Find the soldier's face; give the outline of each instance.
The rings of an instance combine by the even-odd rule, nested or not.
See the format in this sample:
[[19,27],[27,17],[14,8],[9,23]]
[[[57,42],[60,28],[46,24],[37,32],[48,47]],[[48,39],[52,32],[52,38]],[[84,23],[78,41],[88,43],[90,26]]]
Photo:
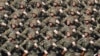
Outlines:
[[32,36],[31,33],[30,35],[29,33],[28,36],[31,40]]
[[67,32],[67,36],[71,36],[71,33],[69,32]]
[[55,2],[52,4],[55,6],[59,5]]
[[70,25],[70,21],[67,20],[66,23],[68,25]]
[[83,34],[86,36],[90,35],[86,32]]
[[3,10],[3,8],[4,7],[0,6],[0,10]]
[[34,12],[33,15],[34,18],[37,16]]
[[16,19],[17,17],[17,15],[14,15],[13,18]]
[[89,21],[87,20],[84,21],[86,22],[84,23],[89,24]]
[[76,3],[74,2],[73,1],[72,6],[76,6]]
[[24,5],[20,5],[20,8],[23,9],[24,7]]
[[54,13],[50,13],[50,16],[54,16]]
[[12,24],[12,27],[13,29],[16,28],[16,25]]
[[39,7],[42,5],[39,3],[37,3],[36,6]]
[[86,10],[86,14],[90,15],[89,14],[92,12],[90,10]]
[[92,2],[90,1],[86,2],[90,5],[92,5]]
[[72,15],[76,14],[72,11],[69,13]]
[[33,24],[31,23],[28,25],[32,28],[33,28]]
[[48,25],[52,27],[54,25],[52,23],[48,23],[50,24]]

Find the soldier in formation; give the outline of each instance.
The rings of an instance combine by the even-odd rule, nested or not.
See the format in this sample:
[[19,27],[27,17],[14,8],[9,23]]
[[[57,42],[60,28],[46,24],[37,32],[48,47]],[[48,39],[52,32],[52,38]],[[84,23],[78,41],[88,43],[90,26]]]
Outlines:
[[0,0],[0,56],[100,56],[100,0]]

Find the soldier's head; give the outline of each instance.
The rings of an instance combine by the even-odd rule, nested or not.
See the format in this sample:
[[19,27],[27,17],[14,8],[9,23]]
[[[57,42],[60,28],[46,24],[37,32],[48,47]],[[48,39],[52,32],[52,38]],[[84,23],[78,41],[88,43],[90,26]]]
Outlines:
[[29,33],[27,34],[29,39],[33,39],[31,38],[33,37],[31,33]]
[[42,7],[41,6],[41,5],[38,1],[36,4],[37,9],[38,8]]
[[70,15],[75,15],[75,11],[78,11],[74,8],[70,8],[69,11]]
[[91,22],[88,20],[84,20],[85,25],[86,24],[89,24]]
[[91,9],[93,8],[89,8],[88,9],[87,8],[85,12],[88,16],[89,15],[93,12],[92,11]]
[[0,10],[3,10],[3,6],[0,6]]
[[34,28],[34,26],[30,21],[29,26],[29,27]]
[[66,20],[65,24],[66,22],[66,25],[70,25],[71,24],[70,20]]
[[55,2],[54,1],[53,6],[57,7],[59,5],[57,4],[59,3]]
[[22,10],[24,7],[24,5],[21,4],[20,7]]
[[50,16],[52,17],[56,15],[52,12],[50,12]]
[[90,35],[89,34],[88,32],[84,32],[84,36],[86,37]]
[[54,26],[54,24],[50,22],[49,21],[48,26],[50,26],[50,27]]
[[49,35],[47,35],[47,39],[50,40],[51,38],[51,36]]
[[73,1],[72,4],[73,8],[74,7],[77,5],[76,2]]
[[70,11],[71,16],[72,15],[75,15],[75,12],[74,11]]
[[16,19],[19,17],[15,14],[14,16],[13,14],[13,18]]
[[12,41],[13,39],[11,36],[8,40],[8,41]]
[[92,0],[88,1],[87,2],[88,5],[93,5],[94,3],[94,1]]
[[14,30],[16,27],[16,25],[15,24],[11,24],[11,26]]
[[69,31],[67,31],[66,34],[67,37],[70,37],[71,36],[71,32]]
[[37,14],[36,13],[32,13],[33,18],[36,18],[37,16]]

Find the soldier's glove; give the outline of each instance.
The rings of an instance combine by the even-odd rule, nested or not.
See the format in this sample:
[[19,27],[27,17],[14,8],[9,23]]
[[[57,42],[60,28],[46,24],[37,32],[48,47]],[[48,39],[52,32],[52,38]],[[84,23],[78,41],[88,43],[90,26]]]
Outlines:
[[43,5],[47,5],[43,2],[42,3]]
[[19,45],[15,45],[16,48],[19,48]]
[[23,11],[23,14],[27,15],[27,12],[25,11]]
[[53,46],[57,47],[56,43],[52,43]]
[[45,54],[49,54],[48,53],[45,49],[44,52]]
[[46,12],[43,8],[42,11],[43,12],[45,13]]
[[41,23],[40,20],[37,20],[37,22],[40,26]]
[[37,47],[38,47],[37,43],[34,43],[34,46]]
[[9,6],[9,3],[8,2],[4,2],[6,3],[4,4]]
[[78,19],[75,19],[75,22],[79,22]]
[[19,25],[22,26],[24,25],[20,22]]
[[75,46],[76,46],[76,44],[73,40],[72,45]]
[[85,35],[82,35],[82,37],[85,37]]
[[3,14],[5,15],[3,16],[7,18],[9,16],[7,14]]
[[63,10],[61,9],[59,9],[60,13],[63,13]]
[[80,12],[79,11],[75,12],[79,15],[80,15]]
[[47,38],[49,37],[44,37],[45,40],[49,39]]
[[11,53],[9,52],[6,53],[8,54],[6,55],[11,56]]
[[18,35],[22,34],[18,31],[16,31],[16,34]]
[[86,49],[82,47],[81,49],[84,51],[86,51]]
[[93,31],[93,28],[91,27],[90,26],[89,30]]
[[62,48],[64,49],[62,50],[67,51],[67,48],[65,47]]
[[1,24],[2,26],[6,26],[6,23],[2,22]]
[[59,24],[60,24],[59,20],[56,20],[56,23]]
[[72,29],[73,32],[76,32],[76,29]]
[[0,36],[2,36],[1,33]]
[[95,21],[95,19],[93,18],[90,19],[93,21]]
[[36,34],[39,34],[39,31],[36,31]]
[[94,44],[94,43],[91,39],[90,44]]
[[93,55],[96,56],[97,56],[97,52],[96,54]]
[[24,53],[28,54],[28,51],[26,50],[24,50]]
[[55,32],[53,33],[58,34],[58,31],[56,30],[53,31]]
[[95,0],[95,3],[99,3],[97,2],[99,1]]

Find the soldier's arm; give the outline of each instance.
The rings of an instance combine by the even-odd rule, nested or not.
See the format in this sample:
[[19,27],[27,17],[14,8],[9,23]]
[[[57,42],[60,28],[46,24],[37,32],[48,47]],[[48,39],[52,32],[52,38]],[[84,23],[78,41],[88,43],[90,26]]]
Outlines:
[[47,18],[43,20],[42,23],[43,24],[47,24],[49,22],[49,18]]
[[8,56],[12,55],[11,54],[9,50],[8,52],[8,50],[4,48],[0,48],[0,50],[1,50],[7,53]]
[[97,36],[100,37],[100,34],[95,30],[94,29],[94,34],[95,32]]
[[28,32],[28,28],[26,28],[21,34],[23,35],[27,33]]
[[65,41],[62,39],[57,42],[57,47],[63,49],[63,46],[61,44]]
[[61,22],[61,25],[65,25],[65,21],[68,19],[64,18]]
[[65,36],[63,33],[59,32],[59,35],[64,38]]
[[44,33],[40,33],[40,35],[41,35],[44,40],[45,38],[46,37],[42,34]]
[[96,46],[100,47],[100,39],[99,39],[95,41],[94,44]]
[[0,35],[4,35],[2,36],[9,34],[10,33],[10,29],[7,30],[3,33]]
[[79,39],[77,42],[77,47],[82,50],[85,49],[85,48],[81,46],[81,42],[82,44],[83,39]]
[[72,45],[75,46],[76,46],[76,41],[74,37],[72,37]]
[[22,46],[25,44],[26,44],[27,40],[28,41],[30,40],[28,39],[25,40],[19,45]]

